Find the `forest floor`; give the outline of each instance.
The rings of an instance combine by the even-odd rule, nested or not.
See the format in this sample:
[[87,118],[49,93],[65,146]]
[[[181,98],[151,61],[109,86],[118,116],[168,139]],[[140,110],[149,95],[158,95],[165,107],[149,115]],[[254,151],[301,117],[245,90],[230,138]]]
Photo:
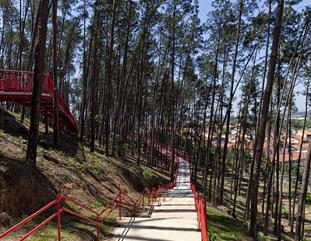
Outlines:
[[[27,142],[27,128],[29,124],[29,119],[25,118],[24,125],[19,122],[19,115],[0,110],[0,221],[0,233],[9,227],[55,198],[57,194],[65,194],[100,212],[115,197],[120,188],[125,189],[131,197],[137,197],[145,187],[150,188],[157,184],[168,180],[168,172],[162,169],[150,168],[143,164],[137,167],[135,158],[129,154],[119,158],[107,157],[99,147],[94,153],[90,152],[88,147],[81,146],[77,136],[63,135],[58,148],[53,148],[52,140],[52,134],[43,134],[44,127],[40,125],[40,139],[38,148],[37,169],[27,164],[25,160],[25,154]],[[74,241],[83,240],[94,240],[95,227],[64,214],[62,221],[63,227],[62,240]],[[51,223],[30,239],[36,241],[55,240],[57,232],[55,223]],[[105,237],[109,237],[109,231],[115,224],[116,212],[101,226],[101,232]],[[25,229],[5,240],[15,240],[19,235],[40,222],[41,217],[32,221]]]
[[[237,195],[236,214],[236,218],[232,217],[233,202],[230,196],[231,182],[230,177],[227,175],[225,182],[225,192],[224,205],[216,205],[210,202],[207,203],[207,208],[208,230],[211,241],[231,240],[240,241],[248,241],[252,240],[248,232],[248,223],[243,221],[246,199],[246,190],[248,179],[244,177],[241,184],[243,188],[241,190],[240,194]],[[294,236],[290,232],[287,219],[284,218],[284,213],[288,213],[288,199],[286,199],[287,195],[283,194],[283,199],[284,199],[282,208],[283,212],[282,225],[284,229],[282,240],[287,241],[294,241]],[[303,241],[311,241],[311,193],[309,193],[306,204],[306,212],[305,235]],[[271,218],[270,225],[270,232],[269,236],[264,236],[260,230],[258,237],[260,241],[274,241],[278,239],[272,233],[273,221]],[[260,198],[258,206],[258,210],[261,210],[261,201],[263,186],[263,180],[260,184],[259,196]],[[263,217],[260,212],[258,219],[260,220],[259,229],[262,230],[263,221]],[[284,184],[284,193],[288,191],[288,186]],[[199,180],[199,183],[202,183],[202,176]],[[201,190],[203,190],[203,186],[200,186]]]

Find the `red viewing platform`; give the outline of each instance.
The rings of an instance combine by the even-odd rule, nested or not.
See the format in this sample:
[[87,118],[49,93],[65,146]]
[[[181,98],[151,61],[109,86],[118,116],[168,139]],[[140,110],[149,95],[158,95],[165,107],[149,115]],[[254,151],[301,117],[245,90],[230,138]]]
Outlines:
[[[33,72],[26,71],[10,70],[5,70],[1,69],[0,72],[0,101],[12,101],[17,102],[25,106],[30,106],[32,94],[33,86]],[[53,107],[54,91],[54,86],[53,81],[49,74],[44,74],[44,77],[42,81],[42,90],[41,95],[40,112],[45,116],[46,120],[53,118],[54,109]],[[59,92],[57,92],[57,103],[59,110],[59,119],[61,127],[65,130],[68,130],[72,132],[78,132],[78,127],[74,117],[65,103]]]

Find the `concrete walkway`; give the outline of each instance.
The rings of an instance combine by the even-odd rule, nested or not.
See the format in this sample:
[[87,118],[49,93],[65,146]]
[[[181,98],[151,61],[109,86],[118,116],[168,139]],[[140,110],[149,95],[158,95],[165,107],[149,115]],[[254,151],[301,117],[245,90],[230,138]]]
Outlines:
[[113,240],[118,241],[143,241],[141,240],[150,241],[201,241],[201,235],[197,225],[197,215],[195,210],[194,199],[190,186],[190,172],[189,163],[181,159],[179,161],[179,169],[176,187],[168,192],[165,196],[159,199],[155,204],[151,217],[127,218],[120,219],[120,227],[116,228],[113,233]]

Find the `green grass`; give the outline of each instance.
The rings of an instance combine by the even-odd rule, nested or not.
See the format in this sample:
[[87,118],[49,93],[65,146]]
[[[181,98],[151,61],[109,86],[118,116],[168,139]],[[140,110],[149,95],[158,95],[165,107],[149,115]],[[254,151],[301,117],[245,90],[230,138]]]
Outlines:
[[[92,224],[91,225],[87,225],[80,223],[76,223],[76,224],[70,227],[62,227],[61,233],[62,239],[64,241],[76,241],[85,240],[83,239],[87,237],[89,238],[90,237],[90,233],[96,234],[96,226]],[[35,241],[44,241],[57,240],[57,236],[58,234],[56,226],[56,224],[52,224],[38,231],[38,233],[33,236],[32,236],[30,240]],[[107,237],[107,233],[109,233],[112,229],[110,225],[105,224],[101,224],[100,227],[100,238]],[[115,221],[109,220],[106,221],[109,222],[113,222]]]
[[144,168],[142,174],[143,172],[143,177],[146,181],[147,179],[147,182],[151,183],[154,182],[154,179],[157,179],[157,176],[153,170],[148,168]]
[[265,236],[262,232],[258,232],[257,236],[258,234],[258,240],[261,241],[270,241],[274,239],[270,236]]
[[[48,228],[38,231],[38,233],[30,238],[33,241],[42,241],[57,240],[57,237],[58,233],[56,228],[48,227]],[[62,234],[61,232],[62,240],[67,241],[77,241],[81,239],[77,236],[79,235],[75,235],[75,232],[71,230],[68,230],[62,229]]]
[[208,229],[209,237],[211,241],[217,241],[228,240],[232,241],[236,240],[245,241],[251,240],[249,236],[247,234],[247,230],[245,226],[234,219],[227,214],[213,207],[207,207],[208,221]]

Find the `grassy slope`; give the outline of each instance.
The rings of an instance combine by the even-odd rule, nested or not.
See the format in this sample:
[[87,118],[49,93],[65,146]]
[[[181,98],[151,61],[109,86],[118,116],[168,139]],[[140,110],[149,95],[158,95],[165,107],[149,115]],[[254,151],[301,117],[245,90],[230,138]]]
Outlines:
[[208,204],[207,210],[208,218],[208,227],[209,237],[211,241],[222,240],[241,240],[245,241],[247,240],[251,240],[249,236],[248,235],[246,227],[242,223],[238,222],[230,216],[224,211],[220,209],[218,209],[211,204]]
[[[20,218],[35,210],[54,198],[57,193],[62,193],[73,197],[83,203],[99,211],[114,198],[120,188],[127,190],[130,195],[137,198],[144,187],[151,187],[158,182],[163,182],[167,180],[168,172],[157,169],[152,169],[143,165],[137,167],[134,157],[129,155],[118,158],[108,157],[104,155],[100,148],[95,153],[91,153],[88,148],[84,148],[77,142],[77,138],[73,136],[64,136],[58,149],[52,148],[52,135],[41,135],[40,142],[38,149],[37,169],[34,169],[24,161],[27,139],[25,134],[20,135],[20,131],[8,130],[8,123],[0,122],[0,173],[4,178],[0,179],[0,213],[6,211],[12,218],[12,224],[17,222]],[[64,240],[92,240],[92,233],[95,228],[85,223],[73,220],[68,217],[64,217]],[[42,230],[38,235],[30,240],[53,240],[56,235],[55,224],[51,223],[47,228]],[[108,224],[102,225],[101,229],[106,232],[113,223],[114,213],[111,220],[107,220]],[[19,117],[12,116],[12,122]],[[26,193],[20,190],[31,190]],[[26,126],[29,120],[25,120]],[[69,226],[68,223],[75,223]],[[40,220],[34,220],[36,223]]]
[[[207,203],[207,208],[208,230],[211,241],[231,240],[235,240],[244,241],[252,240],[248,233],[248,228],[247,230],[248,223],[243,223],[243,217],[246,198],[245,190],[241,192],[241,194],[237,196],[237,206],[236,213],[237,217],[235,220],[229,213],[232,209],[232,202],[230,198],[230,183],[226,178],[225,185],[225,206],[217,206],[211,203]],[[311,227],[310,223],[311,217],[311,194],[308,194],[306,209],[307,219],[305,229],[305,234],[304,241],[311,241]],[[290,241],[294,240],[293,236],[288,232],[287,221],[283,217],[282,224],[287,232],[282,236],[282,240]],[[264,241],[276,240],[276,238],[272,235],[265,237],[262,232],[259,232],[259,240]],[[202,182],[202,178],[199,177],[199,189],[203,190]],[[287,204],[285,201],[283,205],[283,210],[286,211],[287,209]],[[245,187],[247,186],[246,179],[244,179],[243,186]],[[258,206],[258,210],[261,210],[261,200]],[[261,220],[260,213],[258,219]]]

